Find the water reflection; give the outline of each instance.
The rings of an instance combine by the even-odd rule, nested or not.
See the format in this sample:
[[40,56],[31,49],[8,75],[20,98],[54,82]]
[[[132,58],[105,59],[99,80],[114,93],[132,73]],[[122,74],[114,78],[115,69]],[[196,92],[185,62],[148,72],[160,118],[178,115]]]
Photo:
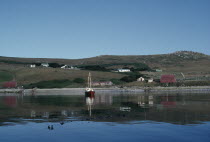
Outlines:
[[87,95],[85,96],[86,100],[86,104],[88,107],[89,115],[91,118],[92,112],[92,108],[94,101],[95,95]]
[[[90,121],[113,122],[122,123],[134,121],[144,121],[146,120],[158,122],[164,122],[183,125],[186,124],[194,124],[201,123],[204,121],[210,121],[210,94],[164,94],[160,95],[154,94],[126,94],[116,95],[108,94],[104,95],[102,94],[98,94],[95,96],[27,96],[0,96],[0,125],[7,125],[14,124],[11,122],[20,123],[29,121],[38,122],[57,122],[63,126],[66,122],[77,121]],[[49,125],[48,127],[49,131],[54,129],[53,125]]]

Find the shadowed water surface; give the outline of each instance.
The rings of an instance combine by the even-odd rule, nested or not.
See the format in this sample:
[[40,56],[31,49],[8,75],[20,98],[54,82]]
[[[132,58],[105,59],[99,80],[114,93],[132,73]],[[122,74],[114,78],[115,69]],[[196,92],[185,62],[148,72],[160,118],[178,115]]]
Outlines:
[[206,142],[210,141],[210,94],[197,94],[182,94],[178,93],[170,94],[102,94],[98,93],[93,97],[87,97],[80,95],[66,95],[30,96],[26,96],[14,94],[7,94],[0,97],[0,142],[25,141],[35,142],[40,141],[48,141],[52,142],[61,141],[101,141],[145,141],[149,142],[156,141],[172,141],[197,142],[199,141]]

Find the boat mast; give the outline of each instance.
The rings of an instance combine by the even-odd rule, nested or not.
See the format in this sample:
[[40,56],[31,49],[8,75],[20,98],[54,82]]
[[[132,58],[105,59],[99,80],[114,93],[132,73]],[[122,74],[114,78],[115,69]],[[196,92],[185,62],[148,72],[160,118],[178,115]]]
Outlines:
[[92,87],[91,84],[91,74],[89,72],[90,78],[90,89]]
[[87,83],[88,86],[87,87],[91,89],[92,86],[91,73],[89,72]]
[[91,88],[91,73],[89,71],[88,80],[88,88]]
[[88,86],[87,87],[89,88],[89,76],[88,74],[88,79],[87,84]]
[[89,71],[89,86],[87,87],[91,88],[91,73]]

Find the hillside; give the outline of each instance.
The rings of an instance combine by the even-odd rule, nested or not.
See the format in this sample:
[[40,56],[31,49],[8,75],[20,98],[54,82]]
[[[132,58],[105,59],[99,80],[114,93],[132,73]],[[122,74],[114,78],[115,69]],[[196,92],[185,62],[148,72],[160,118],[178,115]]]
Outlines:
[[22,64],[33,63],[40,63],[44,62],[53,63],[67,64],[74,65],[94,65],[107,64],[126,63],[146,63],[150,65],[153,64],[158,64],[163,65],[180,63],[189,61],[193,61],[210,60],[210,56],[201,53],[188,51],[180,51],[173,53],[169,54],[151,55],[125,55],[121,56],[117,55],[106,55],[98,56],[90,58],[78,59],[66,59],[46,58],[26,58],[10,57],[6,57],[0,56],[0,63],[4,63],[19,64],[24,63]]
[[80,59],[61,59],[39,58],[25,58],[5,57],[1,57],[0,55],[0,64],[25,65],[33,63],[41,63],[45,62],[50,63],[55,63],[71,65],[103,65],[114,66],[120,65],[121,68],[127,64],[142,63],[144,63],[148,65],[152,68],[161,68],[165,70],[174,71],[178,71],[183,70],[183,72],[188,71],[186,72],[200,71],[205,72],[210,70],[210,56],[200,53],[188,51],[180,51],[173,53],[169,54],[155,55],[138,55],[126,56],[104,55],[90,58]]
[[[183,73],[186,78],[194,80],[209,80],[210,76],[210,56],[200,53],[188,51],[180,51],[173,53],[169,54],[153,55],[138,55],[124,56],[106,55],[89,58],[81,59],[59,59],[37,58],[26,58],[8,57],[4,57],[0,56],[0,71],[9,73],[13,75],[19,84],[26,84],[39,82],[45,80],[67,79],[82,78],[86,78],[88,71],[84,70],[68,70],[49,68],[29,68],[29,65],[33,63],[41,63],[45,62],[50,63],[54,63],[80,66],[89,65],[99,65],[111,69],[127,67],[134,67],[139,64],[144,64],[148,65],[152,69],[159,69],[163,72],[153,72],[147,71],[141,72],[149,77],[158,78],[163,74],[175,74],[179,78],[183,78]],[[92,74],[94,74],[95,80],[109,80],[114,78],[119,79],[126,75],[116,73],[96,71]]]

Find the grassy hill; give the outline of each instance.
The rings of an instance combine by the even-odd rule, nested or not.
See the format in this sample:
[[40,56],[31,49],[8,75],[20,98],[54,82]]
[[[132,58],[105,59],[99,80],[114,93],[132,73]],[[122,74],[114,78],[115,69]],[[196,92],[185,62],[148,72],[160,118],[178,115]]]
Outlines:
[[[45,62],[50,63],[54,63],[72,65],[76,66],[99,65],[108,69],[113,69],[127,67],[137,67],[140,65],[146,65],[153,69],[161,69],[163,72],[157,72],[145,71],[139,72],[149,77],[158,78],[163,74],[175,74],[178,79],[182,79],[184,74],[184,77],[190,80],[210,80],[210,56],[200,53],[188,51],[179,51],[181,52],[170,53],[172,54],[150,55],[140,55],[124,56],[106,55],[89,58],[81,59],[59,59],[37,58],[26,58],[8,57],[4,57],[0,56],[0,81],[6,81],[14,79],[21,85],[35,83],[43,81],[58,80],[68,79],[69,80],[73,80],[76,78],[81,78],[86,79],[89,70],[67,70],[56,68],[29,68],[29,65],[33,63],[43,63]],[[110,72],[92,71],[93,76],[95,81],[104,80],[119,79],[126,75],[125,74],[115,73]]]
[[0,71],[0,83],[12,80],[13,78],[13,76],[10,72],[6,71]]
[[[30,68],[26,66],[17,66],[17,65],[12,68],[12,65],[8,65],[4,64],[3,66],[1,63],[0,68],[0,70],[4,70],[4,72],[1,71],[0,74],[1,80],[4,81],[16,80],[18,83],[18,85],[24,85],[36,83],[44,81],[64,80],[67,80],[72,81],[77,78],[81,78],[85,80],[83,81],[86,81],[88,73],[91,72],[93,75],[93,80],[96,81],[105,80],[109,80],[114,79],[112,78],[119,79],[126,75],[117,73],[105,72],[94,71],[80,70],[72,70],[56,68]],[[73,84],[73,86],[69,86],[70,87],[84,87],[85,83],[82,84],[77,84],[79,85]],[[10,77],[6,77],[8,76],[9,73],[10,75]],[[68,84],[67,85],[64,87],[68,87]]]

